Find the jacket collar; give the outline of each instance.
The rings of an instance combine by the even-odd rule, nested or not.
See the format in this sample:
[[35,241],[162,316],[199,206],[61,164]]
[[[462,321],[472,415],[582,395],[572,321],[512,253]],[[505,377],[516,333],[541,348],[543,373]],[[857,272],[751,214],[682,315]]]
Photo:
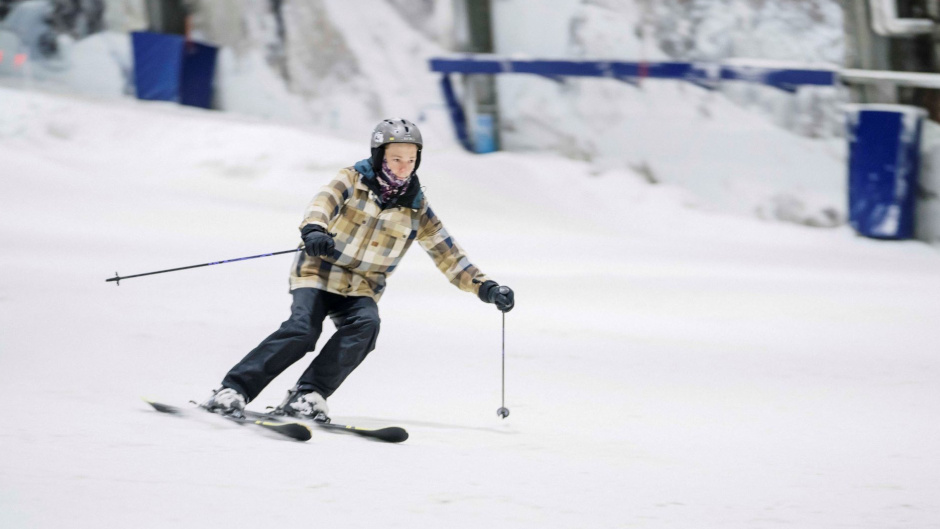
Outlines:
[[[409,185],[406,191],[390,204],[386,204],[384,207],[391,207],[398,206],[418,210],[423,199],[423,194],[417,174],[413,174]],[[371,165],[371,159],[365,159],[358,162],[354,165],[354,169],[360,174],[360,182],[378,196],[380,193],[380,189],[377,178]]]

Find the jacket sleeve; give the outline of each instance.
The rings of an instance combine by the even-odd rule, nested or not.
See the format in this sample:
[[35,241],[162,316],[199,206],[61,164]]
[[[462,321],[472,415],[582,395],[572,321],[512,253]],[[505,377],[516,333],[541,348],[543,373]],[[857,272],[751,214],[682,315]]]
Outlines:
[[447,278],[450,282],[462,290],[479,295],[480,286],[489,279],[480,270],[469,261],[462,249],[449,234],[439,219],[425,202],[421,208],[419,230],[417,236],[418,241],[435,263],[437,267]]
[[298,226],[301,230],[306,226],[311,224],[320,226],[327,231],[330,222],[339,212],[341,208],[352,192],[358,173],[350,167],[341,171],[331,182],[321,188],[311,201],[306,209],[303,222]]

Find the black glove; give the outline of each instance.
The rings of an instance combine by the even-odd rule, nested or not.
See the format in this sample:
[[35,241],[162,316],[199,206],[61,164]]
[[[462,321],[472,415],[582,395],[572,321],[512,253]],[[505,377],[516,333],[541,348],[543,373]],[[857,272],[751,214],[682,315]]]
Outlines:
[[309,224],[302,227],[302,238],[304,242],[305,250],[306,254],[313,257],[324,256],[332,256],[335,246],[333,239],[327,231],[319,225]]
[[479,297],[484,301],[490,303],[494,303],[501,312],[509,312],[514,306],[514,294],[511,288],[507,286],[500,286],[494,281],[486,281],[480,288]]

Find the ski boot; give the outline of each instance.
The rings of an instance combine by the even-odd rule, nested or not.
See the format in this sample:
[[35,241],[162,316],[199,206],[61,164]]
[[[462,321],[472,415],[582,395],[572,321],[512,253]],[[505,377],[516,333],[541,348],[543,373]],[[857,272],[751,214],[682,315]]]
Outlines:
[[237,417],[243,416],[243,411],[246,405],[246,401],[245,397],[233,389],[224,387],[213,391],[213,395],[204,403],[200,405],[208,411],[224,415],[229,415]]
[[281,404],[273,410],[272,415],[281,415],[310,420],[321,423],[329,423],[330,419],[328,415],[329,409],[325,398],[315,391],[305,391],[296,386],[289,390],[287,396]]

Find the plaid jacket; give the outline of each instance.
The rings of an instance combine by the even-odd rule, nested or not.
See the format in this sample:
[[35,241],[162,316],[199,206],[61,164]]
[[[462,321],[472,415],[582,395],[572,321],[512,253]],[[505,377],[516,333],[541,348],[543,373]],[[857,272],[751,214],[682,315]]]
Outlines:
[[415,177],[405,205],[399,202],[381,207],[373,189],[377,189],[374,175],[368,160],[364,160],[351,167],[345,168],[312,199],[300,227],[315,223],[334,235],[335,249],[331,256],[311,257],[299,251],[293,263],[290,280],[290,289],[315,288],[346,296],[370,296],[377,302],[384,292],[387,278],[396,268],[414,240],[418,241],[450,282],[462,290],[479,295],[479,288],[488,278],[470,262],[429,206]]

